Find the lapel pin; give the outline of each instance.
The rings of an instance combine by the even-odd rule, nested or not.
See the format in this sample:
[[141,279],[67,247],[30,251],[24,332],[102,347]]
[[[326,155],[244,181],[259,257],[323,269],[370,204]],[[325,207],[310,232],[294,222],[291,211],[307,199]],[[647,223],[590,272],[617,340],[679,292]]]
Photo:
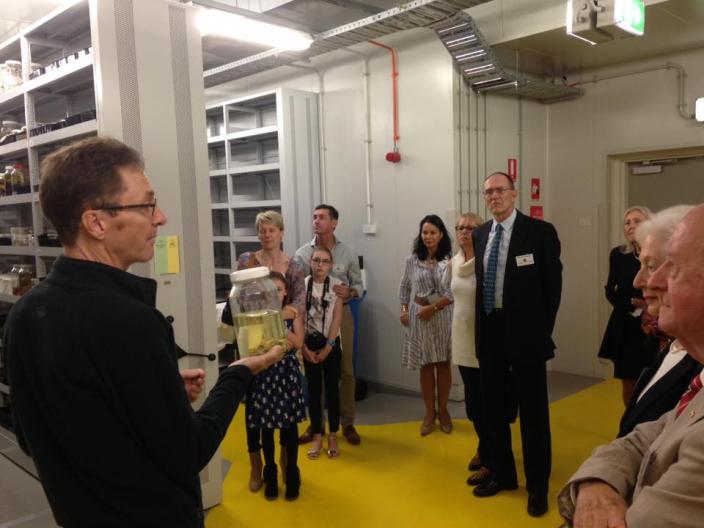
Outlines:
[[690,410],[689,414],[689,418],[694,418],[696,413],[695,412],[694,410]]

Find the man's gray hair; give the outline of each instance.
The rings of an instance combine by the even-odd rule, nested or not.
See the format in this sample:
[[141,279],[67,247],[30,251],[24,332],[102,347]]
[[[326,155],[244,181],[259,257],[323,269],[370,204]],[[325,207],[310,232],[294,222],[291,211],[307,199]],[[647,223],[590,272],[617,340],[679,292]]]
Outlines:
[[647,220],[638,225],[635,232],[635,238],[638,245],[642,247],[646,237],[650,236],[655,240],[657,244],[665,245],[674,233],[676,227],[684,217],[688,213],[695,207],[691,205],[676,205],[662,210],[654,214]]

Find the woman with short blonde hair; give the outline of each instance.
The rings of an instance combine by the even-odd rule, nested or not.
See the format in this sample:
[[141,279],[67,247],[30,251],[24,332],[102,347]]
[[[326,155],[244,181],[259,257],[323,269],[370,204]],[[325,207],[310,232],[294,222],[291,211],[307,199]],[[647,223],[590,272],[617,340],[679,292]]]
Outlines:
[[627,244],[613,248],[610,255],[608,280],[605,289],[606,297],[613,309],[601,345],[598,356],[613,361],[614,367],[614,376],[622,381],[622,399],[626,407],[633,394],[635,383],[641,372],[653,359],[652,355],[647,353],[645,346],[645,335],[641,330],[640,315],[645,306],[642,291],[634,287],[633,282],[639,268],[639,247],[635,237],[637,227],[653,215],[646,206],[635,205],[626,209],[623,216],[623,229]]

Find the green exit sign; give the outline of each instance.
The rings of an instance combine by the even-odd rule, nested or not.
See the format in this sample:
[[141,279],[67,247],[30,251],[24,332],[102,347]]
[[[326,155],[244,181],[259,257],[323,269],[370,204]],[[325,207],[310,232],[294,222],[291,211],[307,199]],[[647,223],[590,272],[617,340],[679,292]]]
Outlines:
[[614,21],[615,25],[624,31],[639,36],[644,35],[645,23],[645,9],[644,0],[615,0],[614,11]]

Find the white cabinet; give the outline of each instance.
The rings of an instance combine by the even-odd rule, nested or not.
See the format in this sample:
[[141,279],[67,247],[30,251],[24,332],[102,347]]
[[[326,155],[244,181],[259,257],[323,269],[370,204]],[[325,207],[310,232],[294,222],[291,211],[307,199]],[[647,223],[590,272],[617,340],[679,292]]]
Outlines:
[[[38,201],[39,166],[45,155],[67,141],[96,133],[97,129],[92,42],[88,1],[82,1],[57,10],[1,45],[0,50],[0,62],[11,60],[22,62],[21,84],[8,90],[0,91],[0,121],[17,123],[24,128],[22,133],[9,135],[0,147],[0,172],[4,172],[5,166],[20,163],[27,167],[26,173],[29,183],[22,192],[0,197],[0,235],[8,235],[12,227],[27,227],[32,229],[35,242],[28,246],[16,246],[0,245],[0,270],[16,262],[33,264],[38,277],[45,276],[54,258],[62,252],[61,248],[40,246],[38,237],[50,228],[44,220]],[[16,297],[0,294],[0,301],[13,303]],[[2,236],[0,240],[6,243],[10,238]]]
[[235,267],[237,258],[243,252],[260,248],[254,223],[257,213],[267,210],[277,210],[283,215],[285,224],[284,249],[291,255],[305,241],[312,237],[310,228],[312,209],[320,201],[320,179],[317,94],[282,88],[272,91],[222,102],[206,108],[206,126],[207,130],[216,297],[223,301],[230,288],[229,274]]

